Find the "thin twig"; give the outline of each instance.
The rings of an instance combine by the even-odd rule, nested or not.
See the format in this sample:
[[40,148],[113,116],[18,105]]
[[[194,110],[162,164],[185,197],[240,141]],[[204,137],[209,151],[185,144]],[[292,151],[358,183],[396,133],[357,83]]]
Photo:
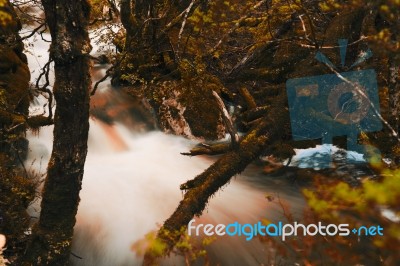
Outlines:
[[99,84],[103,82],[109,77],[110,77],[111,73],[111,72],[113,69],[115,65],[113,66],[108,69],[107,69],[106,73],[101,79],[96,82],[93,89],[90,94],[92,97],[95,94],[98,88]]
[[[178,45],[177,43],[178,50],[179,52],[180,48],[181,39],[187,20],[188,16],[193,6],[196,1],[197,0],[192,0],[191,2],[185,11],[184,19],[183,19],[182,23],[178,36]],[[177,53],[177,58],[179,62],[179,56]]]
[[[36,81],[35,87],[40,91],[48,94],[48,98],[49,104],[48,108],[49,112],[49,119],[52,119],[53,115],[52,107],[53,99],[53,94],[51,90],[47,87],[50,85],[49,77],[50,69],[50,65],[53,61],[53,59],[51,57],[46,64],[44,66]],[[45,79],[45,83],[42,85],[39,84],[39,83],[42,78],[43,76]]]
[[30,34],[25,36],[20,39],[23,40],[27,39],[31,37],[35,34],[44,26],[45,26],[45,23],[41,23],[39,26],[32,30]]

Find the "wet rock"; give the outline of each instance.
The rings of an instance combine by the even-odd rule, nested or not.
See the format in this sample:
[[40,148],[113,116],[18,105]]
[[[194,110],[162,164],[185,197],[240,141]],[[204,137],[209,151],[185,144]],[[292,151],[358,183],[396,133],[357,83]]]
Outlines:
[[210,76],[205,75],[184,81],[167,81],[157,86],[150,86],[150,93],[147,95],[154,110],[160,127],[164,131],[190,138],[207,139],[211,140],[220,139],[225,136],[225,128],[222,121],[221,112],[211,91],[219,92],[224,89],[217,79]]

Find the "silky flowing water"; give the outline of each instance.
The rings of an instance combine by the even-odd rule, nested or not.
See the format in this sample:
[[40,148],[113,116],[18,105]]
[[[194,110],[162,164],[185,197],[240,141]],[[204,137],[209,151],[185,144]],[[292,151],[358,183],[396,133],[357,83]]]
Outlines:
[[[160,224],[171,215],[183,197],[178,185],[199,174],[214,162],[217,158],[184,156],[179,153],[187,151],[197,142],[156,131],[144,133],[133,132],[121,124],[109,125],[97,120],[91,120],[88,145],[89,149],[85,167],[81,197],[74,234],[73,253],[82,258],[72,257],[74,265],[137,265],[142,260],[131,249],[132,244],[144,237],[146,233],[157,229]],[[267,200],[266,195],[273,195],[290,204],[294,212],[302,210],[303,201],[297,185],[285,177],[271,177],[262,173],[262,168],[252,164],[245,172],[237,176],[214,196],[201,217],[196,218],[196,223],[226,224],[237,221],[241,223],[256,223],[263,219],[275,221],[285,220],[280,206]],[[247,242],[243,237],[232,238],[224,237],[215,241],[208,248],[214,259],[226,265],[255,265],[270,259],[264,245],[256,239]],[[44,172],[51,152],[52,138],[52,127],[42,128],[38,135],[29,134],[30,148],[31,152],[26,165],[35,172]],[[37,208],[37,204],[32,208]]]

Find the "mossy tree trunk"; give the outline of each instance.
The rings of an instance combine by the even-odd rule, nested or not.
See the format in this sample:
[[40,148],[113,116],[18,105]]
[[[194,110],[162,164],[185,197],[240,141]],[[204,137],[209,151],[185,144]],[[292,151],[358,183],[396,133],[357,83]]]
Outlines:
[[25,158],[27,150],[27,141],[25,137],[26,127],[26,118],[28,114],[29,103],[30,99],[29,94],[29,87],[30,73],[27,64],[27,59],[23,51],[23,44],[17,32],[21,29],[21,25],[9,1],[2,1],[0,8],[0,233],[5,234],[7,238],[7,249],[4,253],[10,260],[25,248],[23,246],[25,237],[24,232],[29,227],[29,217],[26,212],[26,208],[34,196],[34,188],[31,181],[22,170],[21,163]]
[[126,30],[126,38],[123,57],[118,70],[114,75],[113,82],[120,84],[131,84],[140,83],[144,80],[151,80],[153,75],[164,68],[163,61],[160,55],[160,47],[161,43],[168,45],[168,41],[166,41],[166,35],[161,33],[160,29],[162,21],[157,19],[159,10],[162,6],[161,1],[154,0],[148,1],[121,0],[121,20],[123,25]]
[[17,157],[25,157],[21,153],[20,147],[27,143],[24,137],[26,129],[25,121],[28,113],[30,99],[29,94],[29,87],[30,73],[27,64],[27,59],[23,52],[24,46],[17,32],[21,29],[21,25],[10,3],[7,0],[6,6],[0,9],[10,18],[4,23],[0,19],[0,134],[1,138],[0,147],[0,153],[1,167],[9,167],[13,168],[21,160]]
[[[182,1],[142,0],[121,0],[121,21],[126,31],[126,40],[121,62],[114,74],[113,82],[119,84],[125,84],[129,85],[142,83],[165,75],[176,74],[177,68],[177,61],[175,48],[173,46],[171,36],[177,36],[177,30],[181,24],[183,19],[183,15],[192,2],[187,0]],[[192,11],[203,1],[195,1],[195,5],[191,7],[188,11]]]
[[42,0],[48,25],[50,29],[52,40],[50,55],[55,63],[55,75],[54,94],[56,102],[56,108],[54,120],[54,138],[52,154],[49,162],[47,175],[42,196],[41,211],[40,219],[33,229],[32,239],[24,259],[24,265],[67,265],[69,260],[73,230],[79,200],[79,196],[87,151],[87,144],[89,125],[89,91],[91,83],[90,76],[89,52],[91,48],[87,30],[90,7],[86,0],[71,1],[63,0],[58,1]]

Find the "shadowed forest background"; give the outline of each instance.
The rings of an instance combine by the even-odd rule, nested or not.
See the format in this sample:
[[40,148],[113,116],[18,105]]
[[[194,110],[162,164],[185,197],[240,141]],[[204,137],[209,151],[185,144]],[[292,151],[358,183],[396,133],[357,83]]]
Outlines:
[[[159,131],[189,139],[198,144],[180,152],[188,158],[198,156],[211,162],[198,175],[185,177],[187,181],[174,189],[183,193],[180,201],[155,232],[145,235],[130,247],[141,259],[130,264],[159,265],[165,256],[173,254],[184,259],[181,264],[210,265],[218,264],[218,259],[208,259],[208,248],[214,240],[204,241],[200,244],[186,235],[186,226],[193,217],[201,216],[207,205],[226,191],[217,192],[229,186],[233,177],[245,171],[246,167],[255,167],[270,179],[288,177],[299,186],[306,200],[301,219],[305,223],[348,223],[355,226],[382,225],[385,236],[345,237],[300,236],[291,238],[284,243],[274,238],[260,238],[260,243],[283,259],[270,265],[399,265],[400,225],[399,211],[400,195],[400,139],[398,135],[400,127],[400,2],[396,0],[345,1],[283,0],[262,1],[150,0],[82,0],[72,1],[0,0],[0,233],[7,237],[7,245],[0,255],[0,266],[6,258],[10,265],[69,265],[72,257],[80,257],[71,250],[88,147],[89,120],[99,121],[112,140],[116,125],[123,124],[136,132]],[[300,151],[320,145],[322,139],[293,141],[286,86],[286,81],[290,79],[374,68],[377,74],[382,131],[376,132],[360,132],[357,143],[378,149],[382,156],[367,151],[364,163],[345,162],[346,136],[335,137],[332,144],[337,147],[331,167],[323,170],[318,164],[318,148],[316,157],[305,157],[306,167],[292,161]],[[29,154],[36,151],[28,135],[39,135],[49,127],[54,127],[52,149],[45,176],[28,167]],[[287,222],[296,221],[289,203],[282,201],[275,195],[265,194],[265,201],[279,206]],[[348,39],[346,64],[341,64],[338,39]],[[36,66],[28,64],[27,55],[50,58],[47,63]],[[33,220],[27,209],[40,199],[40,218]],[[315,57],[319,51],[330,60],[337,70],[318,61]],[[50,43],[48,51],[37,55],[39,43]],[[351,67],[370,48],[373,56]],[[160,162],[151,161],[139,167],[152,168]],[[318,119],[330,119],[316,110],[312,112]]]

